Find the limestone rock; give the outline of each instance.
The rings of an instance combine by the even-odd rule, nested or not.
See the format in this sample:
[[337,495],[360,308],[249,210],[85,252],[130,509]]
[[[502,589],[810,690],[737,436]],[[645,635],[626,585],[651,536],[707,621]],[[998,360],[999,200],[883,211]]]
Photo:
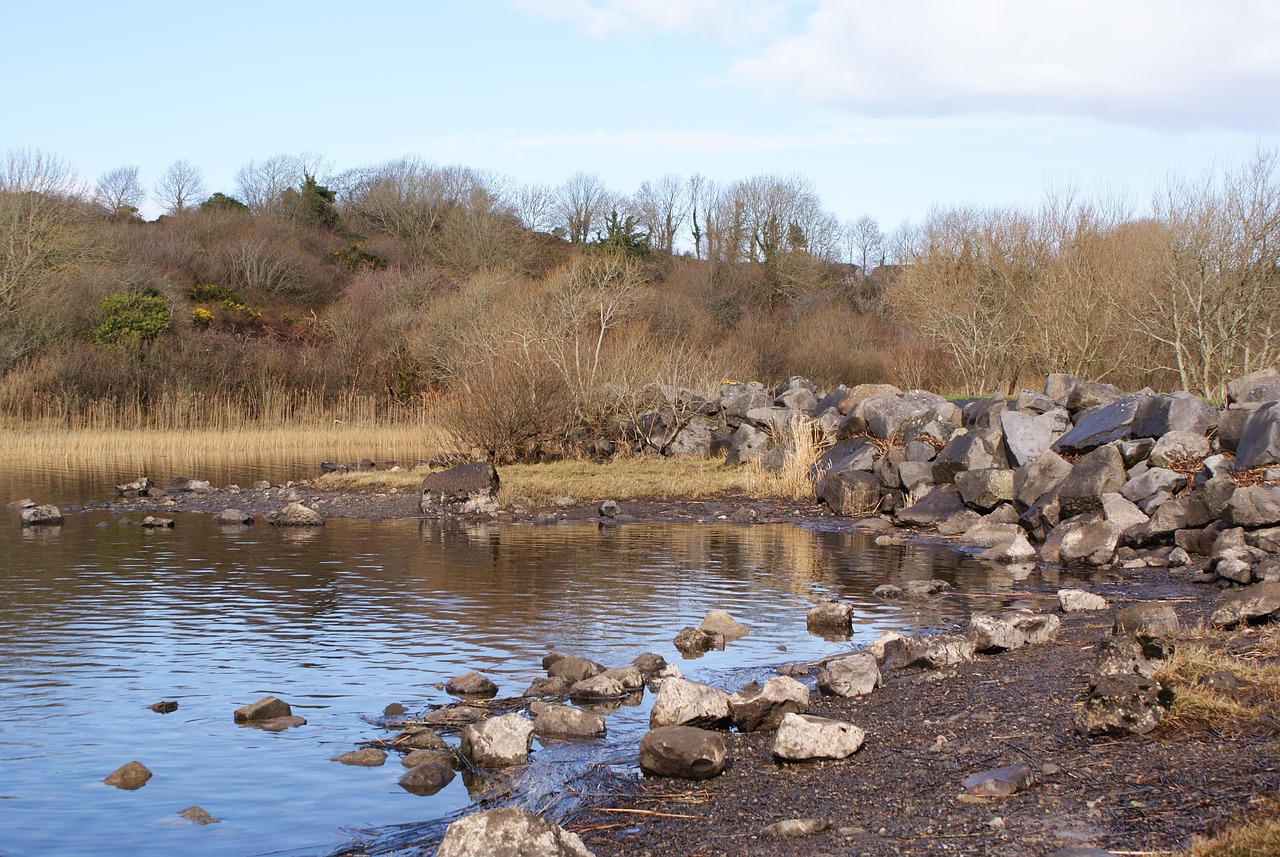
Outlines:
[[897,510],[893,516],[899,525],[910,527],[921,527],[934,526],[939,522],[967,509],[957,489],[948,486],[941,487],[918,499],[911,506]]
[[1015,467],[1024,466],[1044,453],[1072,427],[1066,410],[1054,409],[1048,412],[1037,414],[1020,411],[1005,411],[1000,414],[1000,423],[1011,464]]
[[1261,406],[1245,421],[1240,439],[1236,449],[1236,469],[1243,470],[1280,464],[1280,401],[1273,401]]
[[1138,404],[1145,394],[1136,393],[1076,415],[1074,427],[1051,446],[1056,452],[1072,454],[1086,453],[1103,446],[1131,437],[1132,424]]
[[1018,508],[1025,511],[1047,494],[1058,487],[1072,472],[1072,465],[1054,451],[1045,451],[1031,461],[1020,466],[1014,473],[1014,502]]
[[1254,585],[1243,591],[1229,596],[1213,614],[1210,620],[1212,626],[1220,628],[1230,628],[1244,624],[1258,624],[1263,622],[1274,621],[1280,616],[1280,583],[1272,582],[1265,582]]
[[847,637],[851,633],[854,610],[852,604],[837,602],[825,602],[815,606],[808,611],[806,618],[807,629],[812,632],[820,634],[829,633]]
[[1118,675],[1136,675],[1148,678],[1154,677],[1158,666],[1148,657],[1145,647],[1134,638],[1126,635],[1104,637],[1096,646],[1093,672],[1094,682],[1103,676]]
[[843,759],[856,753],[865,740],[865,731],[851,723],[813,716],[792,713],[785,716],[778,729],[772,748],[772,753],[776,758],[786,761],[802,761],[816,759]]
[[1025,790],[1035,783],[1035,777],[1031,768],[1025,764],[1015,764],[1004,767],[972,774],[960,783],[967,794],[992,797],[1004,797],[1013,795]]
[[1172,495],[1184,489],[1187,484],[1186,476],[1163,467],[1151,467],[1142,473],[1129,479],[1120,489],[1120,495],[1136,504],[1151,497],[1162,491]]
[[1019,527],[1019,531],[1012,536],[988,548],[979,554],[977,558],[1004,563],[1013,563],[1024,562],[1035,558],[1036,551]]
[[1153,679],[1137,675],[1112,675],[1101,677],[1089,695],[1083,708],[1076,714],[1076,729],[1086,737],[1110,735],[1147,734],[1158,725],[1163,716],[1163,709],[1159,701],[1160,685]]
[[729,695],[721,690],[681,678],[671,678],[664,680],[657,694],[650,716],[650,727],[673,725],[685,725],[714,728],[725,726],[730,721]]
[[62,526],[65,522],[65,518],[57,506],[49,504],[45,504],[22,508],[20,515],[22,527],[43,526]]
[[1179,431],[1172,431],[1160,437],[1156,442],[1149,456],[1150,463],[1156,467],[1167,467],[1173,462],[1190,459],[1201,460],[1208,456],[1210,451],[1208,439],[1203,434]]
[[517,713],[494,717],[465,727],[460,734],[460,744],[462,752],[470,757],[474,764],[483,768],[499,768],[522,764],[527,761],[532,742],[533,726],[532,721]]
[[593,857],[578,835],[565,830],[554,823],[514,808],[506,808],[479,812],[468,815],[450,824],[436,852],[437,857],[545,857]]
[[249,525],[255,522],[254,516],[239,509],[229,508],[220,511],[213,516],[213,523],[220,526],[228,526]]
[[994,654],[1019,648],[1026,644],[1026,636],[1010,623],[998,617],[980,614],[972,619],[966,633],[976,651],[985,654]]
[[1142,640],[1176,636],[1181,629],[1179,620],[1172,604],[1167,602],[1144,602],[1119,610],[1116,615],[1114,629],[1116,635],[1126,634]]
[[1236,488],[1227,503],[1224,516],[1227,521],[1238,526],[1255,527],[1263,527],[1280,523],[1280,486],[1261,486]]
[[484,461],[464,464],[427,475],[421,484],[420,509],[424,515],[442,517],[457,515],[480,515],[496,513],[499,505],[500,480],[497,471],[490,462]]
[[864,651],[870,653],[879,661],[883,660],[885,653],[885,647],[894,640],[904,639],[905,636],[895,631],[884,631],[874,640],[865,647]]
[[740,732],[765,731],[776,729],[786,713],[805,713],[809,706],[809,691],[807,687],[794,679],[786,676],[776,676],[768,680],[763,687],[750,687],[729,697],[730,716],[734,725]]
[[124,790],[136,790],[144,786],[152,776],[152,772],[142,763],[136,760],[127,763],[114,771],[103,780],[105,784]]
[[973,644],[966,638],[954,635],[925,635],[889,641],[885,647],[883,670],[920,669],[937,669],[959,665],[973,660],[975,652]]
[[1097,567],[1109,565],[1113,561],[1122,531],[1114,522],[1104,520],[1095,523],[1081,524],[1070,527],[1063,535],[1059,550],[1060,562],[1065,565],[1079,565]]
[[1059,603],[1063,613],[1067,613],[1105,610],[1108,606],[1106,599],[1099,595],[1078,589],[1064,589],[1057,592]]
[[1265,368],[1232,380],[1228,382],[1228,403],[1280,401],[1280,373],[1274,368]]
[[987,468],[957,472],[955,483],[966,505],[984,512],[990,512],[999,505],[1014,500],[1014,472],[1007,469]]
[[220,823],[220,820],[216,818],[200,807],[196,805],[192,805],[179,811],[175,814],[195,824],[202,825],[207,825]]
[[572,684],[605,672],[606,668],[602,665],[584,658],[569,656],[564,656],[556,659],[545,667],[550,677],[563,677]]
[[806,837],[826,830],[831,826],[827,820],[818,818],[798,818],[794,819],[787,819],[767,826],[760,832],[765,838],[774,839],[789,839]]
[[1102,495],[1119,491],[1127,480],[1123,459],[1118,449],[1113,445],[1105,445],[1097,448],[1082,457],[1074,466],[1071,473],[1058,487],[1058,500],[1063,518],[1102,509]]
[[642,770],[652,775],[693,780],[711,779],[723,772],[727,754],[724,738],[717,733],[691,726],[671,725],[654,728],[641,739],[639,746],[639,763]]
[[1010,610],[1000,614],[1000,618],[1011,625],[1025,636],[1028,645],[1037,645],[1055,640],[1061,625],[1061,621],[1057,616],[1047,613],[1040,613],[1027,610]]
[[234,713],[234,722],[242,722],[259,721],[291,716],[292,712],[289,704],[273,696],[266,696],[255,702],[236,709]]
[[816,488],[817,496],[836,514],[847,517],[862,517],[873,513],[878,509],[881,499],[881,488],[879,480],[871,473],[846,465],[843,469],[829,473],[820,480]]
[[432,754],[429,758],[422,758],[399,778],[398,783],[402,789],[415,795],[428,796],[436,794],[451,782],[456,775],[449,754],[436,751],[418,751]]
[[497,695],[498,689],[497,685],[487,677],[479,673],[473,671],[450,679],[445,682],[445,692],[453,696],[483,698],[490,698]]
[[726,642],[731,642],[747,635],[750,631],[748,626],[734,619],[728,612],[721,610],[709,610],[698,628],[702,631],[721,634]]
[[677,634],[673,642],[676,648],[683,654],[687,656],[700,654],[712,650],[723,650],[725,646],[725,640],[723,635],[715,632],[710,632],[702,629],[689,626],[681,629]]
[[606,672],[575,683],[570,687],[569,696],[576,702],[582,702],[620,698],[626,695],[628,691],[617,676],[611,676]]
[[819,665],[817,672],[817,687],[821,693],[842,697],[853,697],[869,694],[879,685],[881,679],[876,656],[870,652],[861,652],[824,659]]
[[725,438],[719,439],[713,444],[713,448],[723,448],[726,453],[726,464],[731,465],[745,464],[762,458],[768,447],[769,439],[766,433],[746,423],[742,423],[738,428]]
[[349,751],[331,759],[345,765],[363,767],[380,767],[386,762],[386,751],[371,747],[367,747],[357,750]]
[[536,735],[544,735],[582,737],[598,737],[606,734],[606,724],[604,718],[597,714],[575,707],[560,705],[547,705],[537,712],[533,722],[533,730]]
[[299,502],[292,502],[284,507],[269,514],[267,519],[269,524],[276,526],[296,527],[323,526],[325,521],[318,512],[305,506]]

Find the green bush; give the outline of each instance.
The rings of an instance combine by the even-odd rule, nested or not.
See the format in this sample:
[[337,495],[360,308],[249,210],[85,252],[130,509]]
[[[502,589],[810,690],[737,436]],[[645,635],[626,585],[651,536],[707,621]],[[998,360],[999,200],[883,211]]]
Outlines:
[[96,311],[97,323],[89,336],[92,341],[108,347],[135,348],[151,343],[170,327],[170,318],[166,299],[152,287],[140,294],[117,294],[106,297],[98,305]]
[[230,301],[234,303],[244,303],[243,298],[238,292],[229,286],[218,284],[198,284],[192,286],[189,293],[193,301],[200,303],[220,303],[224,301]]

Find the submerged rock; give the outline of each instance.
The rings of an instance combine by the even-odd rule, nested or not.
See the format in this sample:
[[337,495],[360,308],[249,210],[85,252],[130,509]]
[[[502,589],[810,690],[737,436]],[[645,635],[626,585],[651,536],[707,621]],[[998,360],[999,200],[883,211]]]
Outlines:
[[470,757],[476,766],[488,768],[497,768],[523,764],[527,761],[532,744],[533,723],[522,715],[514,713],[497,717],[467,726],[460,734],[461,751]]
[[382,750],[370,747],[349,751],[331,759],[345,765],[363,767],[380,767],[386,762],[386,753]]
[[275,526],[298,527],[324,526],[324,520],[318,512],[305,506],[299,502],[291,502],[283,508],[269,514],[267,519],[269,524]]
[[549,821],[513,808],[506,808],[479,812],[464,817],[450,824],[436,852],[436,857],[534,857],[594,857],[578,836]]
[[124,790],[137,790],[146,784],[152,776],[152,772],[142,763],[136,760],[127,763],[114,771],[103,780],[105,784]]
[[23,527],[36,526],[62,526],[65,522],[64,516],[58,507],[50,504],[45,504],[23,508],[21,512],[21,522]]
[[288,703],[273,696],[266,696],[255,702],[241,707],[235,710],[234,715],[235,722],[263,721],[292,715],[291,707]]

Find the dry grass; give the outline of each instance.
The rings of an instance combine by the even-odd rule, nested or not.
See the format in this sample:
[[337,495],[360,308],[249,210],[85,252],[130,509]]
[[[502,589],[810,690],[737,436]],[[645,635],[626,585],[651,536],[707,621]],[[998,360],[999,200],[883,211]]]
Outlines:
[[1280,854],[1280,803],[1272,798],[1259,798],[1259,806],[1250,810],[1255,819],[1239,827],[1231,829],[1194,843],[1186,853],[1187,857],[1261,857]]
[[[1157,677],[1175,691],[1175,699],[1166,724],[1173,725],[1203,723],[1218,728],[1236,726],[1266,715],[1280,703],[1280,629],[1273,627],[1250,629],[1237,633],[1215,631],[1201,626],[1186,633],[1170,657],[1165,660]],[[1249,685],[1239,690],[1208,687],[1198,683],[1201,678],[1212,673],[1231,673]]]
[[[782,467],[774,472],[767,472],[756,461],[748,465],[747,492],[753,495],[795,500],[814,499],[815,480],[810,479],[810,473],[816,460],[834,444],[834,437],[825,433],[818,421],[796,414],[792,418],[785,438],[775,438],[775,443],[786,446],[788,454]],[[818,478],[825,474],[819,473]]]

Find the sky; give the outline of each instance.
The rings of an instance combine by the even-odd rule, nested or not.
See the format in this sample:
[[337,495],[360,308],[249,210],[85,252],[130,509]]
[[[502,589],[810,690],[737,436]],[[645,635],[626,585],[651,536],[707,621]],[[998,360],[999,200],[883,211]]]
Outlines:
[[35,149],[61,157],[89,182],[115,167],[135,165],[148,189],[171,162],[184,158],[202,169],[209,191],[235,192],[235,171],[252,159],[312,152],[339,171],[405,157],[488,170],[516,181],[559,185],[577,171],[597,174],[619,194],[669,173],[727,182],[763,175],[802,175],[842,221],[869,214],[888,230],[904,220],[922,221],[933,207],[1035,206],[1051,186],[1124,197],[1139,214],[1172,175],[1196,176],[1280,145],[1280,4],[1265,0],[783,0],[370,0],[363,4],[284,0],[64,2],[39,4],[0,0],[0,74],[6,92],[0,112],[0,150]]

